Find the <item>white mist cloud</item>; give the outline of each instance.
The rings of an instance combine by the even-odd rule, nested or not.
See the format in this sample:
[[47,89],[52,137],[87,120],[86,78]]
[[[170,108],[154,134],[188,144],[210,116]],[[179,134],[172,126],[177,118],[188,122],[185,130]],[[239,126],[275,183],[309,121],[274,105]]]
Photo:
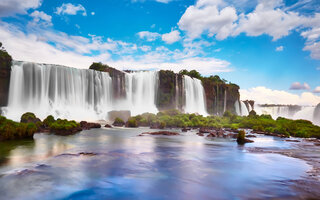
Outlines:
[[284,50],[284,47],[282,46],[278,46],[280,47],[276,47],[276,51],[278,51],[279,52]]
[[320,101],[320,96],[314,94],[310,92],[304,92],[300,95],[294,94],[281,90],[274,90],[262,86],[249,89],[240,89],[240,94],[241,100],[253,100],[257,103],[260,104],[287,104],[306,105],[317,105]]

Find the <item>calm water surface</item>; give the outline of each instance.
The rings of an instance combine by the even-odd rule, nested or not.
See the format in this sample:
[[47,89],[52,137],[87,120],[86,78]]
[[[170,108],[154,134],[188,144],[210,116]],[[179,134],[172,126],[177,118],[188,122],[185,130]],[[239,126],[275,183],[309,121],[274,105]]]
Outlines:
[[276,154],[257,154],[246,151],[245,147],[265,147],[290,148],[290,143],[272,137],[262,136],[253,139],[255,143],[239,146],[232,139],[220,139],[210,140],[204,137],[199,137],[193,132],[184,133],[180,136],[136,136],[150,129],[130,129],[120,128],[118,129],[98,129],[86,131],[67,137],[43,134],[35,134],[34,141],[4,142],[0,143],[0,199],[133,199],[248,199],[291,198],[296,196],[296,192],[291,189],[289,181],[301,179],[310,168],[304,161]]

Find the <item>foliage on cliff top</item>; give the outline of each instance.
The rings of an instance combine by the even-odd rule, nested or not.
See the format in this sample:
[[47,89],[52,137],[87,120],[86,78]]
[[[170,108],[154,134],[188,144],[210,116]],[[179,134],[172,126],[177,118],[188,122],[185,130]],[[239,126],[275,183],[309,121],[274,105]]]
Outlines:
[[24,138],[32,138],[34,133],[37,131],[37,128],[35,124],[31,123],[21,123],[15,122],[6,118],[2,116],[0,116],[0,141],[3,140],[23,139]]
[[183,75],[187,75],[193,78],[195,78],[199,79],[204,83],[205,81],[209,81],[214,83],[217,84],[227,84],[231,86],[237,86],[239,89],[239,86],[230,82],[228,84],[228,81],[224,79],[222,79],[217,75],[212,75],[208,77],[205,77],[201,75],[198,71],[194,70],[189,71],[185,69],[179,72],[179,74]]
[[154,124],[165,124],[165,127],[169,128],[174,127],[198,127],[227,128],[237,129],[240,128],[246,128],[269,133],[274,133],[289,136],[300,137],[304,137],[306,138],[311,137],[320,138],[320,127],[312,124],[312,122],[305,120],[292,120],[283,118],[279,118],[275,120],[269,115],[258,115],[254,112],[250,112],[250,115],[243,117],[235,115],[227,111],[223,116],[209,116],[205,117],[201,115],[191,114],[186,114],[182,113],[177,110],[167,110],[169,111],[160,112],[156,114],[147,113],[140,115],[134,117],[136,120],[139,126],[151,126]]
[[0,43],[0,68],[10,68],[12,60],[12,58],[5,49],[2,45],[1,41]]

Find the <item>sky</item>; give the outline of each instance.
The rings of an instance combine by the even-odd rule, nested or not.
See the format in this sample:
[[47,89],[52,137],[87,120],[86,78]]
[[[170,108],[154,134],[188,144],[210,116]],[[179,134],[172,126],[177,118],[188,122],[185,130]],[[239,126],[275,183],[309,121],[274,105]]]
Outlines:
[[56,64],[79,68],[88,68],[92,62],[102,62],[118,69],[149,70],[169,69],[177,72],[182,69],[197,70],[204,76],[218,75],[240,86],[241,99],[251,99],[261,103],[313,105],[320,103],[320,0],[154,0],[16,0],[0,0],[0,41],[10,54],[17,60]]

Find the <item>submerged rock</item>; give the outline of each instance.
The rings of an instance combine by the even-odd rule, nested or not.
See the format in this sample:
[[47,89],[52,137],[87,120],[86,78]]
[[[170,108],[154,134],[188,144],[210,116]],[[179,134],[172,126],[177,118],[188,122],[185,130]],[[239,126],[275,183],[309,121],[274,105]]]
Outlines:
[[108,124],[107,124],[103,127],[108,128],[112,128],[112,126]]
[[199,136],[204,136],[204,134],[199,132],[196,134]]
[[170,135],[168,136],[175,135],[180,135],[180,134],[176,132],[166,131],[159,131],[155,132],[145,132],[140,134],[139,136],[148,135]]

